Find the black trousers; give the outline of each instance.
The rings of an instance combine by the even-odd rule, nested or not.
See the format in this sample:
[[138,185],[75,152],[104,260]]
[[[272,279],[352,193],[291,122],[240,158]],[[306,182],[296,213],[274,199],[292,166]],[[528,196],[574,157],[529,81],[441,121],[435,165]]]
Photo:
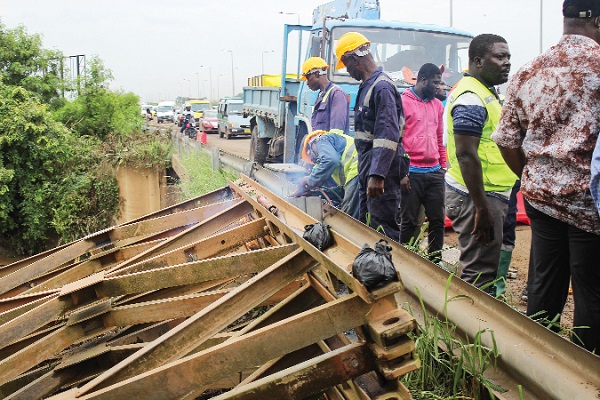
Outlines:
[[400,242],[404,244],[409,243],[410,239],[414,237],[415,231],[419,221],[419,211],[422,204],[425,209],[425,214],[429,223],[428,230],[428,253],[435,253],[434,258],[441,259],[441,250],[443,246],[444,234],[445,205],[444,201],[445,195],[444,171],[441,169],[437,171],[428,173],[412,173],[409,177],[411,188],[410,192],[402,192],[401,203],[401,231]]
[[572,285],[574,300],[574,330],[573,341],[591,351],[600,352],[600,236],[582,230],[547,215],[534,208],[526,201],[526,212],[531,221],[532,235],[530,269],[528,283],[527,315],[540,313],[550,319],[562,313],[568,294],[570,280]]

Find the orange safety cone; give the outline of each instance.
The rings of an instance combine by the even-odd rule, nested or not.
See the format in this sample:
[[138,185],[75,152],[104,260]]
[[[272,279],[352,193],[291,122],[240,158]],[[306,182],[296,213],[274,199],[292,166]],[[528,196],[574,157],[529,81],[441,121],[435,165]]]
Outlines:
[[207,136],[206,132],[202,131],[197,134],[197,141],[200,141],[201,143],[206,145],[207,143]]

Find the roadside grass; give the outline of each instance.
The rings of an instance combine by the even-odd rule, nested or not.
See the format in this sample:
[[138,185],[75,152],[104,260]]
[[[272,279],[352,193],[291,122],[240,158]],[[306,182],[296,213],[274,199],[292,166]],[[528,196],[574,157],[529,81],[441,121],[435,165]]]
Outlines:
[[227,185],[227,179],[231,180],[235,180],[239,178],[239,173],[228,170],[221,169],[217,170],[212,170],[212,161],[210,155],[200,151],[191,151],[184,154],[180,154],[180,159],[187,173],[186,179],[181,181],[179,185],[182,192],[182,200],[186,200],[194,197],[199,196],[223,187]]
[[[415,400],[437,400],[496,399],[492,391],[503,392],[506,390],[490,382],[484,375],[487,369],[496,367],[496,361],[499,355],[493,331],[489,329],[483,329],[478,332],[472,341],[459,339],[456,326],[445,317],[447,304],[456,300],[470,299],[464,295],[448,298],[448,292],[451,281],[455,275],[458,265],[443,265],[441,267],[451,272],[446,283],[444,307],[439,315],[432,315],[428,313],[419,291],[417,292],[423,315],[423,322],[412,335],[416,345],[415,351],[421,361],[421,368],[406,375],[401,378],[402,383],[406,385]],[[406,247],[410,250],[426,258],[436,254],[427,254],[427,249],[422,244],[428,224],[424,223],[419,233]],[[484,345],[484,339],[491,344],[491,346]],[[408,312],[412,314],[413,310],[407,305]]]
[[[441,316],[429,314],[417,289],[417,293],[423,314],[423,323],[418,325],[417,332],[412,334],[416,345],[416,353],[421,361],[421,368],[404,376],[401,380],[409,389],[415,400],[422,399],[456,400],[461,399],[496,399],[492,391],[505,392],[505,389],[494,384],[483,375],[489,367],[495,368],[497,359],[500,354],[497,348],[494,333],[491,329],[484,329],[477,332],[472,342],[467,339],[463,341],[458,339],[457,326],[444,317],[447,304],[452,301],[469,298],[462,295],[448,298],[448,291],[450,283],[455,275],[451,274],[446,283],[446,296]],[[493,344],[489,346],[484,344],[484,337]],[[407,306],[409,313],[413,312],[410,306]]]

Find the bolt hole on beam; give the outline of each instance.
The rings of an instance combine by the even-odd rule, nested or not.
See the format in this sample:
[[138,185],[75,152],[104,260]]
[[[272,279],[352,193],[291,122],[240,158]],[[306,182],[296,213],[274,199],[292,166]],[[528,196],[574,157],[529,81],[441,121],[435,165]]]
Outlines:
[[383,322],[383,325],[388,326],[386,325],[391,325],[397,323],[400,319],[398,317],[395,317],[388,319]]
[[227,242],[225,240],[221,240],[221,244],[223,245]]

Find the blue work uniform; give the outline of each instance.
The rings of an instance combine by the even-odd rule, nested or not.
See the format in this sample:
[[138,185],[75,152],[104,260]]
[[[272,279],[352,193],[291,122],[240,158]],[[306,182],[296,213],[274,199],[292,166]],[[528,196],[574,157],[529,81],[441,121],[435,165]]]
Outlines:
[[347,94],[340,87],[330,82],[325,90],[320,92],[315,103],[311,118],[312,130],[321,130],[328,131],[335,129],[347,134],[349,130],[349,102]]
[[[358,163],[360,187],[360,208],[359,219],[366,224],[366,213],[370,213],[370,226],[376,230],[381,225],[384,234],[395,241],[399,240],[400,230],[397,221],[397,216],[401,195],[400,179],[408,172],[408,159],[404,158],[404,149],[401,143],[401,136],[404,126],[404,119],[400,94],[390,78],[384,73],[381,67],[360,85],[355,106],[355,144],[358,154]],[[375,199],[367,197],[367,183],[370,176],[378,176],[384,178],[384,193]]]

